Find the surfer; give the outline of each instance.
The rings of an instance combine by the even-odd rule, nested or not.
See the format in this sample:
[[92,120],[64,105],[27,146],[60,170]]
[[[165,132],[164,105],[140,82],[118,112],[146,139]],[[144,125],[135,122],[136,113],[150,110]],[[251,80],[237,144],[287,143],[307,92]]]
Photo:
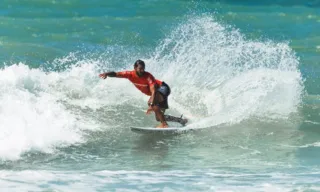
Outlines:
[[153,110],[155,113],[156,120],[162,123],[156,127],[158,128],[167,128],[168,126],[167,121],[171,121],[180,123],[184,126],[187,122],[187,119],[183,119],[182,116],[180,118],[169,115],[164,114],[166,109],[168,109],[168,97],[171,91],[169,86],[165,82],[155,79],[151,73],[145,71],[145,63],[141,60],[137,60],[134,64],[134,70],[130,71],[113,72],[113,71],[100,74],[99,75],[100,78],[105,79],[108,77],[126,78],[134,84],[134,86],[142,92],[150,97],[148,101],[148,108],[145,114],[150,114]]

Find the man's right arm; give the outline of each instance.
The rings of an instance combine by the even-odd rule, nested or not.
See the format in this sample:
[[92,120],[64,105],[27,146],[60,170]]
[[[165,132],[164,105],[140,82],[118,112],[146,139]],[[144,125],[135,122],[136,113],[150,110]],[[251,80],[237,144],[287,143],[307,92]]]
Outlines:
[[99,73],[99,77],[104,78],[102,79],[106,79],[108,77],[116,77],[117,75],[117,73],[112,71],[113,72],[107,72],[100,74]]
[[115,72],[111,71],[113,72],[106,72],[99,75],[99,77],[104,78],[102,79],[106,79],[108,77],[112,77],[125,78],[129,78],[130,74],[130,72],[128,71]]

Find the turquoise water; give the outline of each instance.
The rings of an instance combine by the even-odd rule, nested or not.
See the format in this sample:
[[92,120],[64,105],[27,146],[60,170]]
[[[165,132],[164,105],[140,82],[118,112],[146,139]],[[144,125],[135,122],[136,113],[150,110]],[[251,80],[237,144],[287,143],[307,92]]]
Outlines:
[[[0,187],[2,191],[320,191],[320,134],[319,130],[320,98],[320,37],[320,2],[288,1],[198,1],[125,1],[109,2],[100,0],[88,1],[79,0],[51,1],[34,0],[30,1],[14,0],[4,0],[0,6],[0,49],[1,53],[0,88]],[[167,82],[172,90],[169,100],[169,114],[183,115],[191,120],[187,127],[194,128],[206,128],[185,134],[171,135],[142,135],[129,131],[129,126],[156,126],[155,117],[144,115],[148,98],[135,89],[127,80],[109,78],[101,81],[97,75],[103,71],[131,69],[136,59],[145,59],[147,69],[157,78]]]

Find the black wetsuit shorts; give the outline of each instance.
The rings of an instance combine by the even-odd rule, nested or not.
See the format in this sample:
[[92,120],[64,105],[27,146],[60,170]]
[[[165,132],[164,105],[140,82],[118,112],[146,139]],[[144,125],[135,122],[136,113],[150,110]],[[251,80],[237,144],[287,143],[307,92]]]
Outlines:
[[164,82],[162,82],[162,85],[157,89],[157,93],[158,92],[162,95],[164,99],[163,101],[158,103],[159,104],[155,104],[157,105],[161,108],[163,109],[167,109],[169,108],[168,103],[168,96],[170,95],[171,91],[170,87]]

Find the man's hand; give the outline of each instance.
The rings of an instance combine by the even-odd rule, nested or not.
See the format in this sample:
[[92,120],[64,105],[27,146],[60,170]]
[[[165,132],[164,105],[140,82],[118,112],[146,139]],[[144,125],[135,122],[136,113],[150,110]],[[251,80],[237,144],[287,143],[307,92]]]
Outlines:
[[150,105],[146,112],[147,115],[151,114],[153,111],[152,107]]
[[105,73],[101,73],[103,74],[99,74],[99,77],[103,79],[106,79],[107,78],[107,74]]

